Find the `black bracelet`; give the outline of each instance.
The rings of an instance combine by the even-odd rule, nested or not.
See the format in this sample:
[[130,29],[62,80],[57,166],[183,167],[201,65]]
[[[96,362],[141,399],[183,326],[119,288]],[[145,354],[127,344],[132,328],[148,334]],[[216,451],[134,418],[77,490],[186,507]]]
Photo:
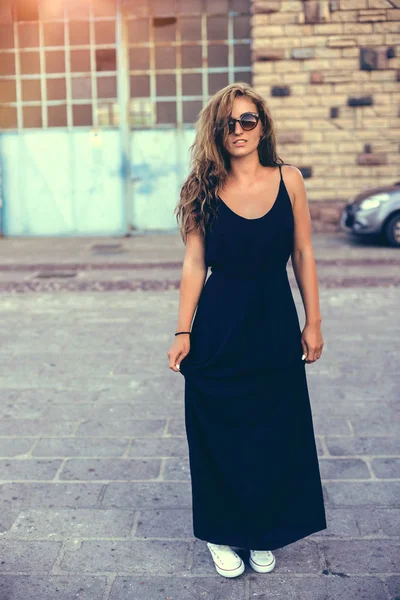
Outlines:
[[175,336],[177,335],[186,333],[188,334],[192,333],[190,331],[188,332],[183,331],[181,332],[177,332],[176,331]]

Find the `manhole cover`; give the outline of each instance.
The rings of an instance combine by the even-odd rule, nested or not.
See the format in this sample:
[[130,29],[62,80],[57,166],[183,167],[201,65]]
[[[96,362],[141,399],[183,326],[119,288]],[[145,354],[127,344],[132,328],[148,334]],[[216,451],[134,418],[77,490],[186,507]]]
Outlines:
[[41,278],[45,279],[56,278],[65,278],[74,277],[78,274],[74,271],[44,271],[36,274],[35,278]]
[[115,243],[117,244],[96,244],[92,246],[92,250],[97,254],[119,254],[125,251],[124,247],[119,243]]

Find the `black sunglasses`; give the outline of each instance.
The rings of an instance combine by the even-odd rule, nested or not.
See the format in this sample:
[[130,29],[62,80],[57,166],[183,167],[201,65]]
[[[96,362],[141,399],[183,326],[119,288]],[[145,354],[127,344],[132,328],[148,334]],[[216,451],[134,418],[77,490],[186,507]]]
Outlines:
[[229,130],[229,134],[235,132],[236,122],[239,122],[242,129],[246,131],[249,131],[255,128],[257,125],[260,117],[257,113],[249,112],[245,112],[237,119],[230,117],[227,122]]

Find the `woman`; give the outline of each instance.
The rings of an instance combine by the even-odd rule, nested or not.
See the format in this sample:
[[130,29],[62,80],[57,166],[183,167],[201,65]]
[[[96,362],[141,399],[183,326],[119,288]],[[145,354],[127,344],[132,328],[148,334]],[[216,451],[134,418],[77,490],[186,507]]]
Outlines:
[[[302,174],[296,167],[283,164],[276,154],[276,141],[271,116],[263,98],[247,83],[234,83],[222,89],[210,99],[199,115],[195,140],[191,149],[192,169],[183,187],[176,213],[186,250],[181,278],[178,321],[174,340],[167,353],[171,370],[182,373],[185,379],[185,422],[189,451],[194,536],[206,541],[218,573],[226,577],[235,577],[244,571],[243,561],[230,546],[249,549],[251,567],[258,572],[270,572],[276,564],[272,551],[327,527],[305,367],[320,358],[323,346],[316,268],[312,249],[310,216]],[[290,255],[305,310],[305,325],[302,332],[285,268]],[[205,283],[209,265],[212,273]]]

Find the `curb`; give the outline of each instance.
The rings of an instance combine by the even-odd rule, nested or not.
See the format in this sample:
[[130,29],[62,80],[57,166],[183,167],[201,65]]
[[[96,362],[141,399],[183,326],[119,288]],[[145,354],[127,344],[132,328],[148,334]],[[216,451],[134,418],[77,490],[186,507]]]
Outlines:
[[[112,280],[96,280],[89,281],[66,280],[62,279],[60,280],[34,280],[18,282],[0,282],[0,292],[5,293],[21,293],[38,292],[43,293],[66,292],[79,292],[138,291],[162,291],[179,290],[180,284],[180,280],[129,280],[123,279],[118,281]],[[341,288],[364,287],[400,287],[400,277],[319,277],[319,283],[321,288]]]
[[[176,269],[182,269],[183,260],[179,261],[137,262],[113,262],[61,263],[10,263],[0,264],[0,272],[7,272],[11,271],[22,272],[38,271],[87,270],[113,270]],[[398,258],[337,258],[326,258],[315,259],[316,265],[327,266],[387,266],[394,265],[400,267],[400,257]]]

